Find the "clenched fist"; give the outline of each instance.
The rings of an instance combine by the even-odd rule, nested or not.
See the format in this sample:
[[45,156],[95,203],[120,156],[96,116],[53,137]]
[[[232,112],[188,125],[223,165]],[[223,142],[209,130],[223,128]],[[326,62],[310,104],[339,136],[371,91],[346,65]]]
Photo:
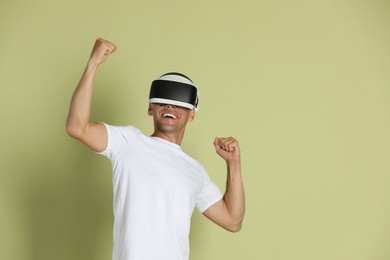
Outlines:
[[228,162],[239,162],[240,160],[240,150],[238,141],[235,138],[231,137],[224,138],[220,138],[216,137],[214,141],[215,151],[216,149],[217,154],[221,156],[222,158]]
[[116,51],[117,47],[117,46],[110,42],[102,38],[97,38],[97,40],[96,40],[90,57],[90,61],[98,65],[102,63],[107,59],[109,55],[115,51]]

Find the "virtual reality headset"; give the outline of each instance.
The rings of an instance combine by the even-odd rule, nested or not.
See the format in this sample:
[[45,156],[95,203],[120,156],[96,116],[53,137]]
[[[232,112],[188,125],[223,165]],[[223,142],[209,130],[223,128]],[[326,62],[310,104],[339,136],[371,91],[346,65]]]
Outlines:
[[193,109],[198,110],[199,98],[199,93],[197,89],[191,79],[184,75],[176,72],[171,72],[173,73],[168,73],[161,76],[152,82],[150,90],[149,99],[149,103],[169,104],[171,105],[183,107],[189,109]]

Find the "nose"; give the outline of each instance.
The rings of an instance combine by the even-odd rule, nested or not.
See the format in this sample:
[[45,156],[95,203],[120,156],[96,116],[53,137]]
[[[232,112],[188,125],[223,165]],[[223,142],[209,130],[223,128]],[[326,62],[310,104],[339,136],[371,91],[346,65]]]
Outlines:
[[164,104],[165,107],[170,108],[174,108],[177,106],[170,104]]

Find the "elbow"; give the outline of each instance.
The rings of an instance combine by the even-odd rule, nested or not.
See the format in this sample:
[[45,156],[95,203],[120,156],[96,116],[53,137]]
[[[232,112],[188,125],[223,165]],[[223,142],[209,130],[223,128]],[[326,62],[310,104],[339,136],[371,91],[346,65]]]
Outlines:
[[67,122],[66,126],[66,130],[67,134],[73,138],[77,139],[81,139],[80,138],[82,134],[82,130],[81,127],[78,127],[73,124],[71,124]]
[[240,221],[240,222],[232,224],[227,227],[225,227],[226,230],[233,233],[237,233],[237,232],[241,231],[242,227],[242,221]]

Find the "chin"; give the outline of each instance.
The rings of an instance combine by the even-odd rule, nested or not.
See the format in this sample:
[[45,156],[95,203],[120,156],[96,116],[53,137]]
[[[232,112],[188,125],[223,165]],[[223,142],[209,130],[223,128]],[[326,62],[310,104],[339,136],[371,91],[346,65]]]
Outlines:
[[176,132],[176,127],[172,126],[173,127],[167,126],[159,126],[158,128],[160,132],[165,133],[171,133]]

